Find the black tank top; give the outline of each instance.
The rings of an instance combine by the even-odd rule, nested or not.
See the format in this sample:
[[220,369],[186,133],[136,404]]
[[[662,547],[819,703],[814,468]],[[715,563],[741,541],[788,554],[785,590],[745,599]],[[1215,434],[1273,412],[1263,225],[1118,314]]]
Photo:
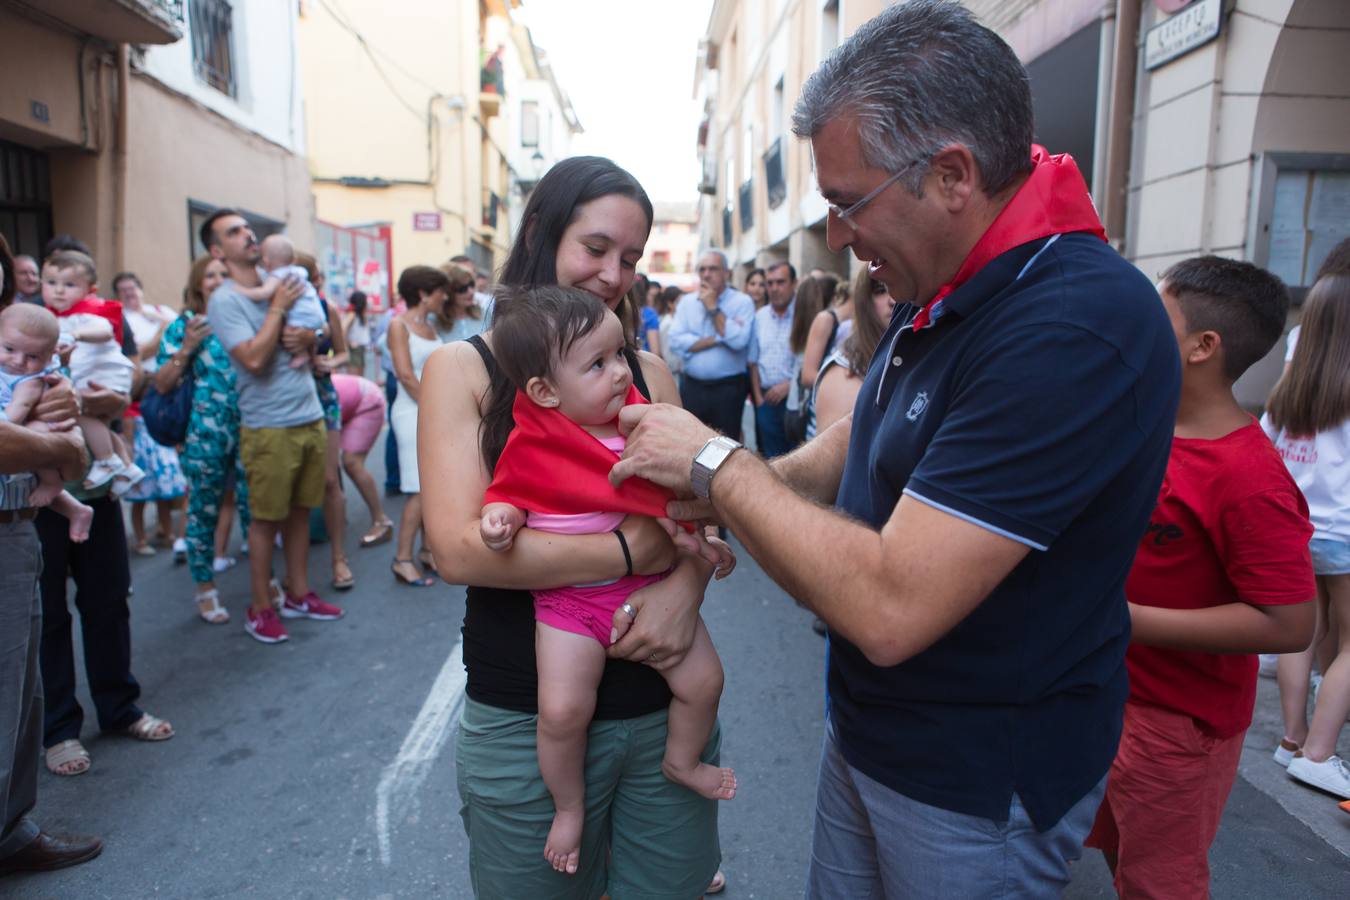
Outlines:
[[[537,713],[537,674],[535,654],[533,603],[530,592],[469,585],[462,636],[462,651],[467,673],[466,693],[471,699],[495,707],[532,714]],[[646,665],[620,660],[607,661],[597,695],[595,719],[626,719],[648,714],[668,707],[671,695],[662,676]],[[468,339],[482,358],[490,378],[489,394],[511,389],[485,342],[477,335]],[[626,353],[635,385],[648,400],[651,392],[644,379],[636,353],[629,349]]]

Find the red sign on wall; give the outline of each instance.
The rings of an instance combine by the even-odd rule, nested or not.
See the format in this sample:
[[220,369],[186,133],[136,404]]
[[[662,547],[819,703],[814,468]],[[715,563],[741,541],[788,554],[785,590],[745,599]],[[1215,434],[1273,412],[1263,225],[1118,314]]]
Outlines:
[[417,212],[413,214],[413,231],[438,232],[442,230],[442,215],[438,212]]

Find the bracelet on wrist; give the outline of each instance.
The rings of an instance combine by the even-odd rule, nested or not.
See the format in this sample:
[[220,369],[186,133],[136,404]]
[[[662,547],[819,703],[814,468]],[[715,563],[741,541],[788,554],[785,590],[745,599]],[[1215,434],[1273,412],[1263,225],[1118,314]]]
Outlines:
[[616,528],[613,532],[618,539],[620,545],[624,556],[626,568],[626,577],[630,577],[634,574],[633,569],[633,562],[630,550],[625,537],[621,531]]

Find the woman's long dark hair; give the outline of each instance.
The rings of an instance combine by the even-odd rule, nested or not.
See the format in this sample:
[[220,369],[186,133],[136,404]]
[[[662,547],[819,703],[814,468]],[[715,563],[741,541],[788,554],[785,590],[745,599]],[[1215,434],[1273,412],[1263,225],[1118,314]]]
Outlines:
[[0,287],[0,310],[11,304],[16,292],[14,261],[8,243],[3,234],[0,234],[0,279],[3,283]]
[[356,320],[362,325],[366,325],[367,295],[363,292],[358,290],[352,292],[348,302]]
[[[654,216],[652,204],[641,184],[630,174],[607,158],[585,156],[566,159],[553,166],[536,185],[522,214],[520,231],[498,279],[501,284],[521,289],[557,285],[556,256],[561,237],[583,205],[606,196],[617,195],[634,200],[645,213],[649,229]],[[492,378],[485,400],[480,427],[480,449],[489,473],[493,470],[514,424],[512,413],[514,393],[504,373]],[[624,297],[617,311],[626,335],[632,335],[636,313],[630,297]]]

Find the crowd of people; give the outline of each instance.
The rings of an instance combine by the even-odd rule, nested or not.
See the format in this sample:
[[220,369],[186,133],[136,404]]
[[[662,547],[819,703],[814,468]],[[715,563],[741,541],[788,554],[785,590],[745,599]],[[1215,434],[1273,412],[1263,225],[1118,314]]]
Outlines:
[[[96,262],[75,238],[58,239],[38,261],[1,254],[0,365],[5,421],[0,421],[0,630],[23,638],[0,649],[0,712],[0,874],[70,866],[98,855],[98,839],[47,835],[32,819],[39,759],[58,776],[88,771],[65,586],[72,577],[98,727],[152,743],[174,737],[172,724],[142,710],[131,666],[129,553],[155,553],[156,538],[184,559],[202,621],[225,624],[237,599],[221,592],[234,518],[244,531],[250,579],[244,629],[263,644],[287,640],[285,620],[342,618],[306,573],[320,509],[336,592],[356,584],[346,556],[344,472],[369,508],[361,548],[393,542],[392,576],[403,585],[467,584],[462,649],[468,685],[455,749],[472,885],[480,897],[697,897],[723,888],[717,805],[736,796],[736,776],[720,763],[722,666],[699,610],[708,583],[737,565],[725,531],[818,623],[827,640],[827,714],[806,896],[1058,896],[1085,845],[1102,851],[1122,896],[1206,897],[1208,861],[1254,709],[1260,652],[1274,655],[1286,733],[1273,755],[1294,779],[1350,801],[1350,768],[1334,754],[1350,699],[1350,241],[1326,257],[1288,342],[1288,364],[1259,422],[1234,399],[1233,383],[1281,340],[1291,295],[1279,278],[1250,263],[1206,255],[1171,265],[1155,284],[1111,249],[1074,161],[1034,145],[1027,73],[1005,43],[952,1],[916,0],[889,8],[843,43],[806,82],[792,119],[794,134],[811,143],[832,247],[863,264],[852,280],[774,260],[733,287],[726,253],[704,251],[692,293],[637,275],[654,212],[642,185],[607,158],[560,161],[535,186],[493,295],[469,258],[403,269],[393,309],[375,316],[360,293],[330,304],[315,261],[226,208],[207,217],[179,311],[147,302],[135,273],[118,273],[101,300]],[[364,462],[385,430],[386,488],[404,499],[395,525]],[[742,450],[748,403],[758,454]],[[129,544],[120,499],[133,503]]]

